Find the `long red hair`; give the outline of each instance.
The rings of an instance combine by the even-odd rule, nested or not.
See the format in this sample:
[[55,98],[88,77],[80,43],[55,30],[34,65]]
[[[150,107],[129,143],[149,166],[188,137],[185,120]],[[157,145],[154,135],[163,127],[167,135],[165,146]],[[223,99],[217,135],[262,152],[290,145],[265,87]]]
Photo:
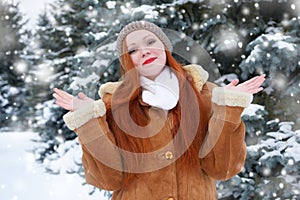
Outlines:
[[[174,58],[170,52],[166,50],[167,64],[176,74],[179,81],[180,92],[179,101],[176,107],[169,111],[172,121],[172,135],[174,139],[176,134],[180,134],[179,140],[174,144],[182,147],[179,147],[187,149],[179,159],[185,164],[182,166],[182,170],[187,170],[194,165],[195,162],[199,160],[198,158],[200,147],[207,131],[208,123],[208,113],[205,109],[206,107],[199,91],[196,87],[190,74],[186,72],[182,66]],[[109,126],[116,138],[116,143],[120,148],[130,152],[141,153],[145,153],[153,151],[148,138],[137,138],[127,133],[117,125],[116,121],[122,122],[122,126],[126,127],[126,130],[131,130],[130,124],[126,119],[130,118],[139,126],[146,126],[151,120],[149,116],[148,109],[144,107],[140,104],[140,100],[142,91],[139,80],[139,75],[135,67],[129,54],[126,51],[121,57],[121,62],[120,69],[123,81],[119,87],[115,91],[111,101],[107,103],[107,118]],[[123,160],[124,167],[126,170],[123,185],[124,189],[130,184],[130,180],[137,174],[130,172],[130,167],[135,163],[140,161],[136,158],[127,158]],[[198,128],[196,136],[191,144],[188,141],[189,135],[191,131],[189,131],[190,127],[194,127],[196,122]],[[123,41],[123,49],[126,49],[126,45]],[[182,106],[188,106],[188,109],[182,109]],[[130,116],[125,116],[128,112],[128,105]],[[199,112],[194,112],[196,109],[200,109]],[[200,117],[194,115],[200,113]],[[185,119],[181,121],[183,115]],[[112,101],[113,102],[114,110],[112,107]],[[198,118],[198,122],[194,121]]]

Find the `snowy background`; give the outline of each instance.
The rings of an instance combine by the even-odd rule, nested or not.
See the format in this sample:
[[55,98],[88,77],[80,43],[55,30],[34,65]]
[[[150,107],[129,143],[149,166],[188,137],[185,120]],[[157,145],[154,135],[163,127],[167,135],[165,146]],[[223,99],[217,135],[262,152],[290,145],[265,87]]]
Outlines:
[[81,160],[81,150],[75,134],[67,129],[62,119],[65,111],[55,106],[51,94],[54,86],[65,90],[75,95],[81,90],[93,98],[98,98],[97,91],[100,85],[108,81],[115,81],[119,79],[118,62],[115,51],[115,37],[122,27],[130,21],[144,19],[154,22],[166,29],[180,33],[180,38],[170,34],[175,49],[181,62],[190,62],[201,64],[211,75],[210,80],[222,85],[236,77],[243,81],[264,72],[267,76],[264,91],[254,97],[253,104],[242,113],[247,129],[246,143],[248,152],[244,170],[232,179],[217,184],[220,199],[300,199],[300,18],[300,0],[257,0],[253,1],[241,0],[176,0],[147,1],[141,0],[123,1],[91,0],[42,0],[34,2],[28,0],[0,1],[0,34],[4,37],[0,37],[0,157],[1,161],[0,180],[0,199],[7,200],[18,199],[22,200],[37,199],[108,199],[110,192],[101,191],[85,184]]
[[[37,135],[31,132],[6,132],[0,134],[0,157],[1,161],[0,180],[0,196],[1,200],[30,200],[37,199],[52,200],[56,199],[58,200],[69,199],[80,200],[87,199],[85,200],[104,199],[103,195],[99,192],[95,192],[94,196],[88,195],[93,189],[87,185],[83,186],[83,182],[82,178],[75,174],[62,173],[57,175],[46,173],[44,166],[36,163],[34,155],[31,151],[32,147],[36,144],[31,141]],[[62,166],[70,164],[67,162],[61,162]],[[78,153],[76,157],[80,156],[80,152],[75,152]],[[71,157],[75,157],[74,153]]]

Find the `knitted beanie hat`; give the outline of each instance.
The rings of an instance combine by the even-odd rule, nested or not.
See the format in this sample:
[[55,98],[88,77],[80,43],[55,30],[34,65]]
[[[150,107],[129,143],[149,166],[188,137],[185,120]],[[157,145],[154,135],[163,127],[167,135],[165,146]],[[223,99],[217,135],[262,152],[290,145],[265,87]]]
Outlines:
[[117,40],[116,48],[119,56],[121,56],[123,52],[122,45],[122,43],[126,36],[130,33],[137,30],[147,30],[155,34],[161,41],[166,47],[168,51],[172,52],[173,48],[171,43],[169,39],[166,35],[163,31],[161,31],[163,30],[153,23],[145,21],[136,21],[130,23],[123,28],[119,34]]

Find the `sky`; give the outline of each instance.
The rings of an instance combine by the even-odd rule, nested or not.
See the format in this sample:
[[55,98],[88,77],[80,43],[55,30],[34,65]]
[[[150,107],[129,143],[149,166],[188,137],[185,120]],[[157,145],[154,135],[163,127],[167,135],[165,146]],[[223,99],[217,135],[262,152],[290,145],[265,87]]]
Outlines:
[[39,13],[41,13],[47,6],[47,4],[52,3],[56,0],[13,0],[20,3],[19,7],[21,12],[24,13],[25,17],[30,20],[29,21],[28,25],[32,27],[34,27],[36,24]]

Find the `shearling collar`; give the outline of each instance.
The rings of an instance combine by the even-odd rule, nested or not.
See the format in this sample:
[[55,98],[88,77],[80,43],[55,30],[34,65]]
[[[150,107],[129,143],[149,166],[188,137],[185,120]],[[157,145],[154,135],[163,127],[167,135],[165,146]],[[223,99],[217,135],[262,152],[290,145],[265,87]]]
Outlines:
[[[195,83],[197,88],[201,91],[203,86],[207,81],[209,76],[208,72],[203,69],[200,65],[192,64],[182,67],[187,71],[187,72],[191,74]],[[123,81],[118,81],[120,82],[109,82],[102,85],[101,86],[98,92],[99,96],[102,98],[103,98],[105,94],[113,94],[114,92],[121,83]]]

